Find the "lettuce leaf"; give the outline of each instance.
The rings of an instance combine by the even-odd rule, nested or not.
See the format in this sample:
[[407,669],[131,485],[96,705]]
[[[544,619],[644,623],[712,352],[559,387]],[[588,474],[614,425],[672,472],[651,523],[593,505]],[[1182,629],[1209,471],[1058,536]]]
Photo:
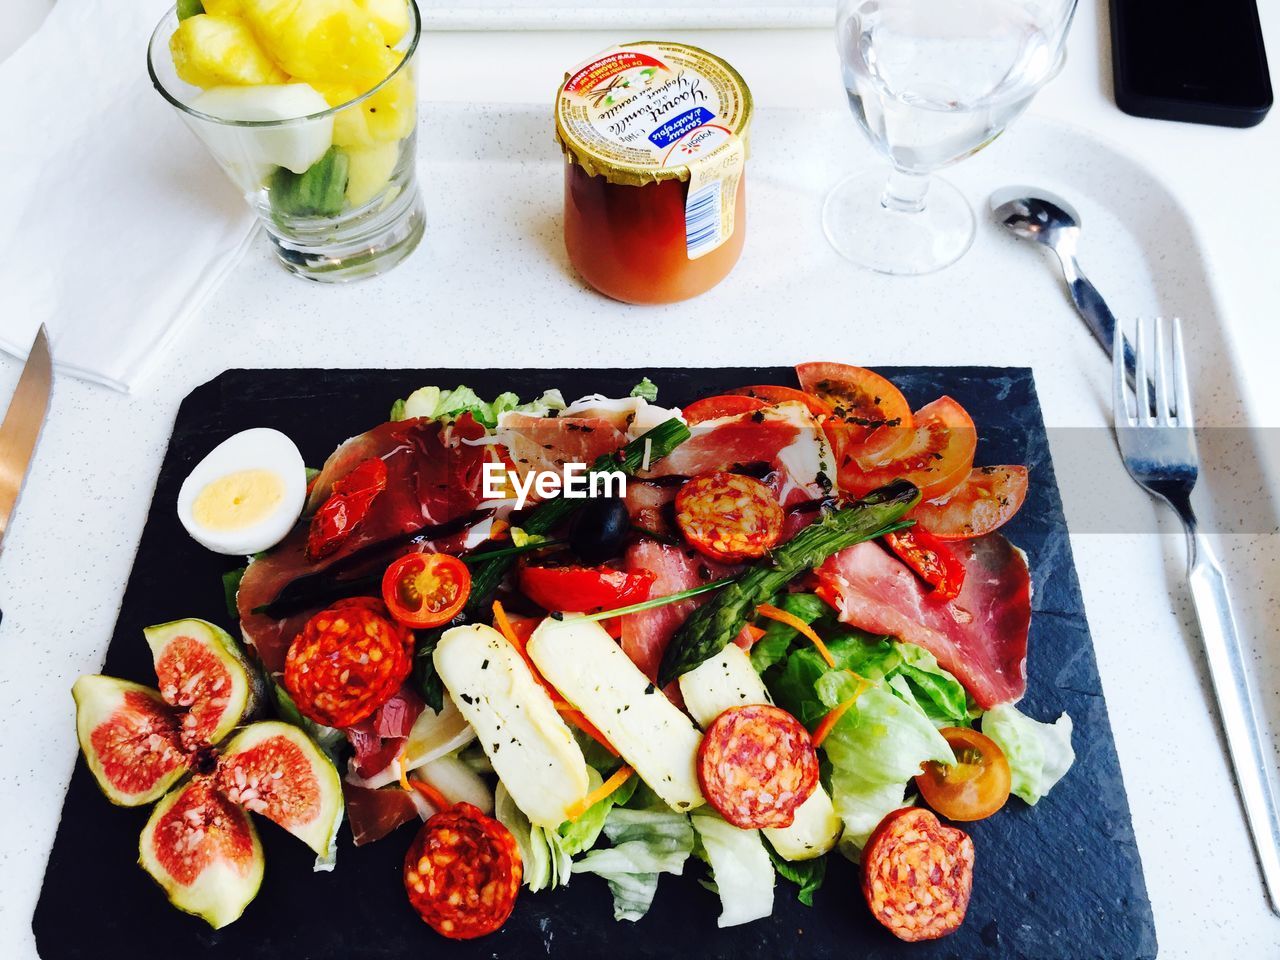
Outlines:
[[[786,657],[792,645],[800,635],[793,627],[778,621],[770,621],[766,627],[763,635],[752,645],[751,652],[752,663],[758,673],[762,673]],[[777,605],[806,623],[811,624],[823,617],[831,614],[831,608],[814,593],[790,593],[784,595]]]
[[[639,778],[634,774],[608,796],[596,802],[575,820],[559,826],[560,846],[571,855],[576,855],[593,847],[602,833],[608,814],[614,807],[624,805],[634,792]],[[588,767],[589,789],[593,791],[599,788],[604,780],[594,767]]]
[[642,398],[650,403],[655,403],[658,396],[658,387],[646,376],[631,389],[629,396]]
[[614,919],[635,921],[646,915],[656,890],[659,876],[663,873],[680,874],[694,847],[695,834],[687,816],[667,810],[632,810],[616,807],[606,817],[604,832],[613,845],[605,849],[596,848],[571,866],[574,873],[595,873],[607,881],[614,899]]
[[[846,825],[839,849],[855,860],[872,832],[887,813],[905,804],[907,784],[928,760],[954,764],[954,753],[927,715],[917,706],[897,697],[885,687],[875,686],[865,689],[832,729],[821,747],[832,766],[831,789],[834,808]],[[826,672],[815,685],[822,702],[829,710],[855,696],[859,682],[843,669]]]
[[561,844],[559,834],[531,824],[513,801],[500,781],[495,792],[495,816],[512,834],[519,848],[524,868],[523,883],[533,892],[568,884],[572,871],[571,857]]
[[765,846],[777,873],[787,880],[797,885],[797,900],[803,904],[812,907],[814,894],[824,883],[827,859],[824,855],[807,860],[793,861],[787,860],[776,853],[767,840]]
[[1073,727],[1071,719],[1065,712],[1052,724],[1037,721],[1024,715],[1012,705],[1002,704],[987,711],[982,717],[982,732],[999,746],[1008,760],[1012,777],[1012,792],[1031,805],[1036,804],[1062,777],[1074,762],[1075,756],[1071,743]]
[[712,814],[699,811],[690,817],[711,868],[715,890],[721,900],[722,908],[718,921],[719,928],[738,925],[771,915],[773,908],[775,877],[774,869],[758,830],[741,829]]
[[522,404],[516,394],[509,392],[500,393],[492,402],[485,401],[470,387],[461,385],[451,390],[433,386],[422,387],[402,400],[397,400],[393,405],[390,418],[396,420],[421,417],[430,418],[455,418],[469,411],[477,422],[490,429],[495,428],[499,415],[511,411],[517,411],[536,416],[546,416],[565,407],[563,397],[558,390],[548,390],[535,400]]

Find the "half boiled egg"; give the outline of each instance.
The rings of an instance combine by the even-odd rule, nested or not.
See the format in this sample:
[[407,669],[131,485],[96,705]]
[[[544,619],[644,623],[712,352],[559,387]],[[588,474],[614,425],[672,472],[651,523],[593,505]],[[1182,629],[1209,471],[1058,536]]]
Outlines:
[[278,544],[289,533],[302,511],[306,495],[307,479],[304,461],[294,442],[280,431],[268,428],[254,428],[237,433],[214,448],[189,474],[178,493],[177,508],[179,518],[189,534],[209,550],[226,555],[251,555]]

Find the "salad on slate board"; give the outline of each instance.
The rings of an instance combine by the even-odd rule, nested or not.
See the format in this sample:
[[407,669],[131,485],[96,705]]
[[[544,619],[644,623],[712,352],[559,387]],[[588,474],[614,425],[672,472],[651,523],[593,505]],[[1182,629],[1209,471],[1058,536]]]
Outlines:
[[617,921],[644,917],[664,873],[705,876],[707,910],[723,928],[770,916],[780,876],[808,904],[833,854],[860,862],[866,908],[894,935],[909,942],[943,937],[964,923],[976,849],[963,824],[992,816],[1011,800],[1034,805],[1072,765],[1070,718],[1045,723],[1021,714],[1032,589],[1025,555],[997,531],[1021,508],[1029,478],[1022,465],[975,466],[976,432],[967,411],[945,395],[913,412],[895,385],[871,371],[833,362],[798,366],[801,388],[761,384],[665,409],[647,378],[626,397],[480,397],[466,387],[425,387],[394,404],[388,421],[342,443],[318,471],[308,471],[290,438],[272,429],[245,430],[216,447],[187,477],[176,504],[185,527],[205,548],[249,559],[224,582],[239,636],[199,619],[148,628],[156,675],[136,681],[89,675],[76,682],[77,728],[86,761],[112,803],[155,806],[140,839],[140,862],[176,906],[219,928],[236,920],[256,896],[264,870],[253,814],[274,821],[316,851],[316,869],[333,869],[344,813],[355,844],[403,843],[406,903],[441,936],[468,940],[500,929],[520,896],[574,882],[608,884]]

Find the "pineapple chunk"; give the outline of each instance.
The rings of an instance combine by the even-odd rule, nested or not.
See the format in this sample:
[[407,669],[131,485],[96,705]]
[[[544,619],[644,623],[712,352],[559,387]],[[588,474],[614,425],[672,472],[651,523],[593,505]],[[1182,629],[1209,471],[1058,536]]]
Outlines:
[[[334,115],[334,143],[340,146],[361,148],[402,140],[413,131],[416,121],[416,102],[414,81],[411,68],[406,67],[379,89],[360,102]],[[321,86],[320,90],[330,104],[336,106],[358,97],[354,88],[341,86]]]
[[266,55],[245,22],[235,17],[220,15],[202,14],[187,18],[180,23],[170,39],[170,49],[176,72],[183,81],[205,89],[227,85],[281,84],[288,78]]
[[356,0],[357,4],[368,14],[380,31],[387,46],[393,47],[405,36],[409,29],[410,23],[407,0]]
[[201,0],[205,13],[214,15],[243,17],[243,10],[241,0]]
[[346,193],[347,202],[352,208],[361,206],[375,197],[389,182],[399,156],[399,143],[394,141],[364,148],[347,148],[349,171]]
[[382,34],[370,16],[352,0],[240,0],[247,20],[268,54],[291,76],[309,83],[344,83],[367,91],[387,75],[387,50]]

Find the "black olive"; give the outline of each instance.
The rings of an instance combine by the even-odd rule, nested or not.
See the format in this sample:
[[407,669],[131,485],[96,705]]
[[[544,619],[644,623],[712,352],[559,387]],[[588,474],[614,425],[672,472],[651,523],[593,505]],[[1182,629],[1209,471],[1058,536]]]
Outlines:
[[627,541],[631,527],[629,514],[622,499],[614,497],[595,497],[588,500],[577,512],[569,536],[569,546],[584,563],[598,564],[617,556]]

